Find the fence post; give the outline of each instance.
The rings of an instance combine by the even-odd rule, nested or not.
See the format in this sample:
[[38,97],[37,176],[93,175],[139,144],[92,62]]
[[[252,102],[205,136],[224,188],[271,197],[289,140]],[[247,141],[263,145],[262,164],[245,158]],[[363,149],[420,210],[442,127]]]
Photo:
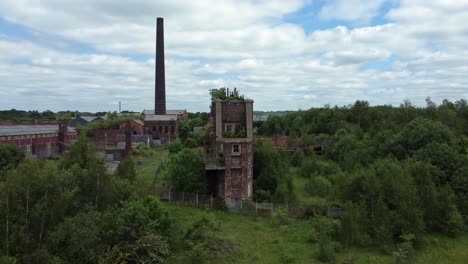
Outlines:
[[256,216],[258,216],[257,209],[258,208],[257,205],[257,201],[255,201],[255,208]]
[[242,211],[243,207],[243,203],[241,198],[240,200],[240,208]]
[[171,190],[169,188],[169,202],[171,202]]
[[271,203],[271,217],[273,217],[273,203]]
[[212,210],[213,207],[213,197],[211,194],[210,199],[210,206]]

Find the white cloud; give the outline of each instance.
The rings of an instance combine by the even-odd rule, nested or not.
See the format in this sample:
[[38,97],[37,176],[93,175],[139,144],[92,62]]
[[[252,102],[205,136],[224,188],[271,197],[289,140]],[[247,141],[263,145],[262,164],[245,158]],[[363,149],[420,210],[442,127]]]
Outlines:
[[[468,1],[402,1],[385,15],[392,23],[381,25],[351,28],[346,25],[309,32],[299,25],[282,21],[286,15],[299,10],[306,1],[140,1],[130,5],[119,1],[96,1],[66,2],[52,1],[0,1],[0,15],[9,21],[29,28],[41,41],[36,43],[11,37],[0,32],[0,105],[4,108],[43,109],[115,110],[120,99],[125,107],[136,110],[153,108],[154,86],[154,63],[155,15],[165,16],[166,71],[167,103],[170,108],[186,108],[190,111],[208,111],[209,99],[208,90],[223,86],[238,87],[243,94],[255,100],[254,109],[270,110],[308,108],[312,106],[349,104],[358,99],[368,100],[373,104],[398,104],[407,98],[423,106],[425,96],[432,96],[434,100],[466,98],[468,87],[468,32],[465,26],[465,19],[468,15]],[[348,20],[358,24],[371,18],[377,14],[383,1],[353,1],[331,1],[322,8],[323,19]],[[93,52],[82,52],[68,48],[76,42],[92,48]]]

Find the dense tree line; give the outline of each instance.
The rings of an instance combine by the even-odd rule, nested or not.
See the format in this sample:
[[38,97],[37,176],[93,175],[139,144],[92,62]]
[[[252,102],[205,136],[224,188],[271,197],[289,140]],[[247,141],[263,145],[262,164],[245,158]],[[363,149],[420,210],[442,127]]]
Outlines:
[[[230,257],[231,253],[222,251],[226,248],[236,248],[234,243],[215,237],[218,224],[212,217],[204,215],[186,230],[181,228],[168,209],[153,195],[146,195],[136,182],[136,165],[131,156],[123,160],[115,174],[107,173],[104,166],[104,160],[97,155],[93,143],[83,134],[59,160],[40,160],[25,158],[24,154],[13,145],[0,144],[0,258],[1,263],[166,263],[174,250],[181,252],[183,260],[188,263],[212,263],[221,258]],[[172,144],[172,155],[168,163],[171,183],[178,184],[177,188],[189,191],[204,187],[203,180],[203,162],[199,150],[186,148],[178,141],[179,146]]]
[[30,111],[12,109],[10,110],[4,110],[0,111],[0,120],[8,121],[21,122],[44,121],[51,121],[55,120],[57,116],[56,115],[55,113],[49,110],[43,111],[45,112],[40,112],[36,110]]
[[[447,100],[438,106],[427,97],[427,106],[420,108],[413,106],[407,99],[400,107],[382,106],[370,107],[367,101],[357,101],[354,105],[343,107],[326,107],[280,115],[272,115],[259,131],[264,135],[287,135],[289,146],[301,147],[319,143],[324,143],[324,155],[299,150],[291,154],[264,144],[255,148],[255,190],[257,198],[264,197],[267,192],[273,201],[283,201],[288,198],[298,206],[304,206],[303,216],[321,217],[328,206],[344,208],[343,213],[337,225],[330,224],[330,231],[324,234],[345,246],[357,245],[362,246],[377,245],[388,253],[403,245],[416,245],[424,233],[441,233],[451,236],[462,234],[468,225],[468,158],[467,154],[468,122],[468,105],[466,100],[460,100],[453,103]],[[304,180],[308,199],[287,194],[296,192],[282,186],[295,177]]]
[[[140,195],[133,183],[135,176],[135,166],[132,159],[124,160],[117,173],[113,175],[106,173],[103,160],[97,157],[93,146],[86,137],[81,137],[60,160],[50,160],[40,161],[32,159],[24,159],[24,154],[18,151],[8,157],[2,156],[0,187],[0,263],[162,263],[169,253],[171,223],[167,211],[155,197]],[[0,145],[0,153],[13,153],[15,149],[7,145]]]

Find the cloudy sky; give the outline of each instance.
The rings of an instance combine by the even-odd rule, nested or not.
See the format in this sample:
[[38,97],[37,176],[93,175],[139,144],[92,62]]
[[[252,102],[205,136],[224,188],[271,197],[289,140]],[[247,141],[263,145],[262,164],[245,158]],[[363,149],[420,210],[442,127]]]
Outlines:
[[71,1],[59,0],[0,0],[0,109],[108,111],[118,110],[118,102],[122,101],[122,109],[139,111],[153,108],[154,86],[155,21],[158,16],[165,17],[166,91],[168,109],[184,108],[190,111],[209,111],[209,89],[224,87],[237,87],[245,96],[255,100],[255,110],[295,110],[326,105],[347,105],[359,99],[368,101],[373,105],[389,104],[398,105],[407,98],[417,105],[425,105],[424,98],[429,96],[438,104],[445,98],[454,101],[468,96],[468,0],[287,0],[144,0],[136,1],[90,0]]

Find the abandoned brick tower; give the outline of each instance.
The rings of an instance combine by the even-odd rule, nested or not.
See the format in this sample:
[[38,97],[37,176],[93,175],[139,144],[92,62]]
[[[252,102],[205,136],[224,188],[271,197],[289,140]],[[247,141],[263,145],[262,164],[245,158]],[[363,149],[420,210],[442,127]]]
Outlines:
[[253,100],[243,98],[238,96],[238,92],[235,90],[230,94],[228,89],[222,99],[213,99],[211,106],[211,120],[212,126],[211,141],[209,145],[206,149],[206,154],[207,160],[205,168],[209,191],[215,195],[224,199],[248,199],[252,197],[253,167]]

